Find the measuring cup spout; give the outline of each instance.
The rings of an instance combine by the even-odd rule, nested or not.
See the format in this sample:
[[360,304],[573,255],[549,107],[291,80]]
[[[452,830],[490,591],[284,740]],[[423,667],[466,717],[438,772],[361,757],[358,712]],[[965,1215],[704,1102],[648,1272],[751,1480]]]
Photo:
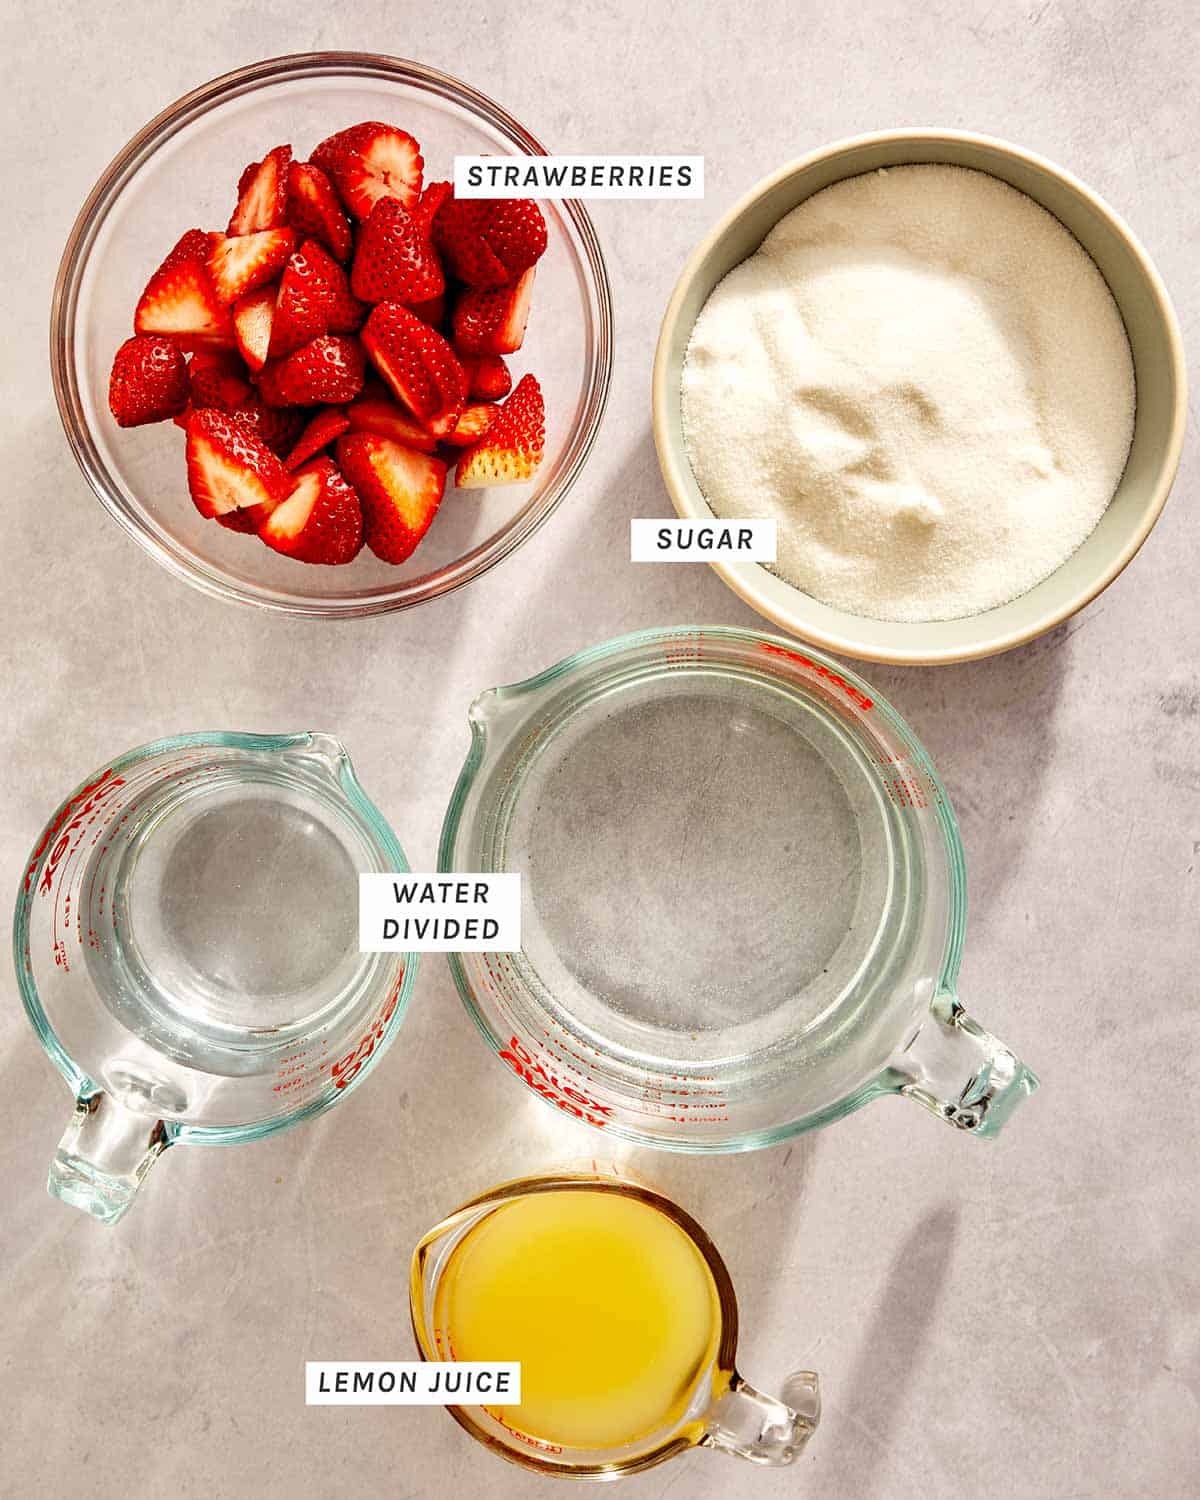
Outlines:
[[798,1457],[818,1424],[820,1413],[819,1383],[816,1373],[805,1371],[794,1374],[785,1385],[789,1404],[759,1392],[735,1374],[726,1393],[713,1406],[702,1444],[755,1463],[772,1466],[787,1466]]
[[113,1224],[124,1215],[153,1163],[171,1141],[164,1122],[134,1113],[101,1091],[79,1095],[72,1120],[62,1138],[50,1168],[47,1187],[50,1194],[106,1223]]
[[894,1087],[960,1129],[984,1138],[997,1134],[1017,1106],[1037,1089],[1039,1080],[1007,1047],[970,1018],[954,995],[944,992],[935,997],[928,1019],[893,1063]]

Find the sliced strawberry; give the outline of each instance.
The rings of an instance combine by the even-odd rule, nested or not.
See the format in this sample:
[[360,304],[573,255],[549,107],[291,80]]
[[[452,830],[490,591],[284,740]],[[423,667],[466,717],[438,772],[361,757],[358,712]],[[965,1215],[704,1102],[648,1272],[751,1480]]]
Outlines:
[[279,287],[271,285],[251,293],[237,302],[233,309],[233,320],[237,346],[248,368],[255,373],[262,368],[268,356]]
[[170,339],[156,335],[138,335],[124,341],[115,355],[109,381],[109,407],[118,425],[126,428],[160,421],[179,414],[188,403],[189,383],[187,366],[182,351]]
[[293,480],[274,453],[250,431],[231,416],[213,409],[194,412],[188,424],[186,457],[189,491],[199,512],[236,531],[255,531],[261,527],[277,504],[288,495]]
[[365,394],[345,410],[351,431],[369,433],[388,438],[409,447],[428,452],[434,452],[438,440],[423,428],[403,407],[388,397]]
[[443,204],[453,196],[453,185],[448,181],[438,181],[425,185],[417,204],[411,211],[427,235],[432,239],[434,222]]
[[291,162],[288,174],[288,219],[300,237],[318,239],[338,261],[344,261],[350,256],[352,241],[350,226],[328,175],[316,164]]
[[347,336],[321,335],[280,360],[270,360],[259,374],[259,390],[263,400],[273,407],[345,402],[353,399],[361,391],[364,378],[364,355],[358,340]]
[[275,278],[287,261],[295,246],[295,232],[289,228],[267,230],[236,237],[217,235],[209,260],[209,268],[217,295],[223,303],[231,303]]
[[547,247],[547,228],[539,207],[531,200],[509,199],[494,200],[448,199],[439,204],[433,226],[434,240],[455,277],[474,287],[496,287],[512,281],[539,259]]
[[342,472],[358,493],[362,508],[366,544],[382,560],[398,565],[411,555],[429,527],[444,495],[447,464],[429,454],[421,453],[374,434],[352,433],[338,440],[337,455]]
[[252,394],[252,388],[247,378],[247,372],[235,351],[222,349],[210,350],[201,349],[193,355],[189,367],[190,402],[193,409],[215,409],[229,412]]
[[295,486],[290,495],[272,511],[259,532],[261,539],[274,550],[303,562],[314,564],[339,565],[351,562],[361,548],[363,537],[363,517],[358,495],[330,459],[322,458],[306,465],[295,474]]
[[294,447],[284,460],[285,467],[291,471],[295,471],[350,428],[350,422],[343,408],[335,406],[321,409],[305,427]]
[[463,363],[468,383],[468,396],[487,401],[497,401],[506,396],[512,387],[512,377],[507,365],[502,357],[497,355],[482,355],[464,358]]
[[395,127],[379,122],[364,122],[342,131],[322,142],[312,154],[311,161],[331,177],[346,207],[355,218],[365,220],[380,197],[397,197],[406,208],[411,208],[419,199],[424,164],[418,144],[411,135]]
[[278,407],[267,404],[257,390],[233,408],[229,415],[246,427],[279,457],[289,454],[295,445],[305,425],[305,414],[294,407]]
[[231,346],[234,341],[232,324],[228,310],[218,298],[208,267],[215,237],[199,229],[186,232],[149,280],[137,305],[134,321],[135,333],[159,334],[170,338],[186,351],[206,345]]
[[411,311],[424,322],[435,328],[441,328],[445,318],[447,303],[444,293],[424,301],[409,304]]
[[525,375],[499,411],[480,442],[465,452],[456,469],[456,484],[461,488],[475,488],[523,482],[532,478],[542,459],[544,450],[544,402],[536,377]]
[[242,236],[261,231],[283,227],[287,221],[288,191],[288,172],[293,152],[288,144],[273,148],[261,162],[252,162],[244,171],[238,185],[238,201],[226,232],[231,236]]
[[445,441],[455,447],[468,447],[478,443],[492,425],[500,409],[497,405],[485,403],[474,403],[464,407],[455,427],[446,434]]
[[494,288],[468,288],[455,306],[452,323],[455,346],[464,355],[502,355],[514,352],[521,347],[528,318],[534,271],[531,266],[513,285]]
[[270,356],[274,360],[288,354],[320,335],[329,332],[351,332],[361,326],[366,310],[353,296],[346,273],[317,240],[309,239],[290,257],[281,280],[271,333]]
[[442,294],[445,284],[441,263],[429,237],[427,228],[416,212],[410,214],[396,198],[380,198],[361,227],[352,268],[351,285],[354,296],[368,302],[394,300],[408,304],[427,301]]
[[446,340],[402,305],[394,302],[378,303],[365,324],[361,338],[368,354],[394,393],[432,435],[441,436],[454,426],[465,401],[465,385],[462,367]]

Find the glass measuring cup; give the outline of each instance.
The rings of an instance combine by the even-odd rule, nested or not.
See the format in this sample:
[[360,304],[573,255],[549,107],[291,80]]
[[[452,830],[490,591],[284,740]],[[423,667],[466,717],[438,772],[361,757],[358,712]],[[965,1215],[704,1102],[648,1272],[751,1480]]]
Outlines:
[[160,740],[118,757],[77,788],[53,814],[30,856],[18,894],[13,926],[16,971],[25,1007],[40,1041],[76,1096],[75,1112],[50,1166],[50,1193],[110,1224],[126,1211],[152,1163],[171,1144],[230,1144],[260,1138],[323,1111],[357,1084],[391,1041],[403,1017],[415,975],[415,956],[358,952],[357,873],[408,869],[396,837],[362,790],[341,742],[325,734],[198,733]]
[[[517,1359],[515,1340],[537,1355],[540,1342],[505,1318],[509,1333],[490,1329],[484,1337],[500,1341],[495,1349],[456,1349],[446,1284],[454,1279],[464,1251],[478,1251],[480,1231],[501,1214],[533,1206],[558,1252],[585,1234],[592,1249],[607,1228],[601,1215],[568,1226],[554,1211],[556,1198],[584,1193],[646,1207],[681,1234],[706,1283],[705,1352],[691,1367],[654,1424],[622,1440],[562,1441],[522,1429],[522,1416],[546,1394],[530,1388],[549,1379],[548,1371],[522,1367],[522,1404],[511,1408],[448,1407],[461,1426],[499,1455],[527,1467],[565,1477],[611,1479],[648,1468],[696,1446],[710,1447],[762,1465],[785,1466],[799,1456],[820,1418],[819,1383],[814,1372],[797,1372],[786,1382],[790,1405],[754,1390],[735,1370],[739,1312],[732,1282],[720,1255],[700,1225],[678,1205],[648,1188],[594,1172],[565,1172],[509,1182],[471,1200],[424,1236],[413,1254],[409,1299],[415,1336],[422,1358],[435,1361],[459,1358]],[[608,1313],[597,1277],[574,1284],[561,1278],[542,1277],[519,1298],[520,1321],[536,1326],[539,1318],[547,1319],[590,1385],[602,1375],[621,1336],[597,1338],[597,1320],[607,1323]],[[594,1400],[585,1389],[563,1390],[560,1382],[554,1395],[585,1413],[594,1424]],[[658,1358],[676,1329],[652,1316]],[[613,1325],[645,1331],[632,1312],[612,1307]],[[679,1269],[674,1262],[653,1267],[670,1288],[677,1282]],[[626,1376],[631,1387],[642,1374],[631,1347]],[[524,1220],[518,1232],[528,1254],[538,1256]],[[652,1282],[647,1258],[633,1274]],[[614,1279],[627,1284],[623,1265]],[[626,1383],[618,1371],[615,1383],[619,1389]]]
[[472,742],[443,826],[438,865],[444,871],[520,871],[524,951],[451,955],[449,961],[462,997],[486,1040],[523,1083],[559,1110],[642,1144],[694,1151],[748,1150],[830,1122],[874,1098],[899,1092],[975,1136],[992,1136],[1038,1083],[1030,1069],[966,1015],[955,994],[967,908],[963,853],[951,805],[924,750],[900,717],[849,669],[795,642],[750,631],[708,626],[646,631],[601,644],[520,683],[483,693],[469,710]]

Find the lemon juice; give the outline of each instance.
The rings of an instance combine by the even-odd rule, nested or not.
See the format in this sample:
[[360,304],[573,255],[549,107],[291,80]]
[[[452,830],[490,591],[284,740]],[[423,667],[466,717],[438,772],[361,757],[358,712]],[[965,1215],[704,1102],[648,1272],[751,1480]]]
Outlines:
[[629,1194],[582,1185],[577,1188],[531,1193],[499,1206],[478,1222],[451,1253],[437,1288],[434,1311],[438,1345],[445,1358],[521,1362],[521,1403],[487,1409],[495,1419],[538,1444],[593,1449],[615,1448],[680,1425],[703,1386],[703,1408],[728,1384],[729,1374],[717,1368],[722,1305],[708,1260],[681,1226],[653,1204]]

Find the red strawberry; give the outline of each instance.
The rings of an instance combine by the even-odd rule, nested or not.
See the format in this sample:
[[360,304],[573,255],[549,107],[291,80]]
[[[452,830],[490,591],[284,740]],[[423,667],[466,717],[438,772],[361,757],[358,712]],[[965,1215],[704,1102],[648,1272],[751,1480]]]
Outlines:
[[407,209],[415,205],[420,194],[424,164],[418,144],[412,136],[392,126],[379,122],[364,122],[342,131],[322,142],[312,154],[311,160],[332,178],[345,206],[354,217],[364,221],[380,197],[396,197]]
[[352,332],[360,326],[366,311],[352,295],[346,273],[317,241],[309,239],[290,258],[284,271],[276,304],[269,351],[272,359],[282,357],[325,332]]
[[444,294],[422,301],[409,304],[411,311],[424,322],[435,328],[440,327],[444,320],[446,311],[446,298]]
[[178,242],[147,283],[136,308],[134,322],[135,332],[169,337],[187,351],[204,345],[230,346],[234,342],[232,324],[228,310],[219,300],[208,269],[208,264],[215,237],[201,230],[189,230]]
[[230,350],[198,350],[192,357],[189,368],[190,401],[194,410],[209,408],[229,412],[253,393],[246,376],[246,372],[236,353]]
[[444,494],[447,470],[445,463],[429,454],[421,453],[374,434],[353,433],[338,440],[337,451],[339,466],[358,493],[362,508],[366,544],[380,559],[397,565],[411,555],[429,527]]
[[279,457],[290,454],[305,424],[305,414],[294,407],[277,407],[266,404],[259,392],[253,392],[230,411],[229,415],[246,427]]
[[494,288],[469,288],[459,299],[453,313],[453,332],[456,349],[467,355],[487,354],[500,355],[514,352],[521,347],[528,317],[534,270],[530,267],[513,285]]
[[292,153],[290,145],[274,147],[261,162],[252,162],[244,171],[238,185],[238,201],[226,232],[231,236],[240,236],[284,226],[287,222],[288,174]]
[[391,439],[405,446],[432,453],[437,445],[437,439],[423,428],[404,408],[390,398],[365,394],[348,407],[346,413],[351,431],[370,433]]
[[109,407],[119,426],[131,427],[160,421],[179,414],[187,404],[189,392],[188,370],[182,352],[169,338],[153,335],[133,336],[122,344],[115,355],[109,382]]
[[368,354],[393,391],[430,433],[439,437],[453,427],[465,401],[465,386],[462,368],[445,338],[395,301],[377,304],[363,329],[362,340]]
[[483,355],[464,358],[463,363],[468,383],[468,396],[488,401],[497,401],[507,395],[512,386],[512,378],[504,359],[497,355]]
[[337,260],[345,261],[351,252],[352,240],[350,227],[329,177],[320,167],[313,164],[291,162],[288,174],[288,219],[299,235],[320,240]]
[[438,181],[425,185],[417,205],[411,211],[422,227],[425,234],[432,239],[434,222],[443,204],[453,196],[453,184],[447,181]]
[[418,211],[410,214],[396,198],[380,198],[361,227],[353,263],[351,285],[355,296],[370,303],[391,300],[407,303],[424,302],[437,297],[444,291],[445,283],[441,265]]
[[455,428],[446,434],[445,441],[456,447],[468,447],[478,442],[492,425],[500,409],[498,406],[486,403],[476,403],[464,407]]
[[290,490],[293,480],[274,453],[250,431],[231,416],[211,409],[195,412],[188,423],[186,456],[189,488],[194,503],[203,516],[214,518],[232,530],[256,531]]
[[499,411],[480,442],[465,452],[456,469],[456,484],[461,488],[474,488],[522,482],[531,479],[542,459],[544,450],[544,404],[539,384],[533,375],[525,375]]
[[217,295],[222,302],[231,303],[273,279],[286,263],[295,245],[294,230],[285,228],[267,230],[236,237],[215,236],[215,244],[210,255],[209,268]]
[[351,562],[362,547],[363,517],[358,497],[331,460],[321,457],[296,472],[294,490],[271,513],[258,533],[268,547],[300,561],[313,564],[339,565]]
[[239,300],[233,308],[233,321],[237,346],[246,364],[251,371],[261,370],[268,356],[279,287],[272,285],[253,292]]
[[547,248],[546,224],[538,206],[532,200],[462,200],[450,198],[439,206],[434,223],[434,239],[454,276],[474,287],[493,287],[508,283],[534,264]]
[[361,390],[364,378],[364,360],[362,348],[356,338],[321,335],[282,359],[269,361],[259,374],[259,389],[263,400],[272,406],[290,406],[351,401]]
[[321,409],[305,427],[294,447],[284,460],[286,469],[294,471],[350,428],[350,422],[343,408],[334,406]]

